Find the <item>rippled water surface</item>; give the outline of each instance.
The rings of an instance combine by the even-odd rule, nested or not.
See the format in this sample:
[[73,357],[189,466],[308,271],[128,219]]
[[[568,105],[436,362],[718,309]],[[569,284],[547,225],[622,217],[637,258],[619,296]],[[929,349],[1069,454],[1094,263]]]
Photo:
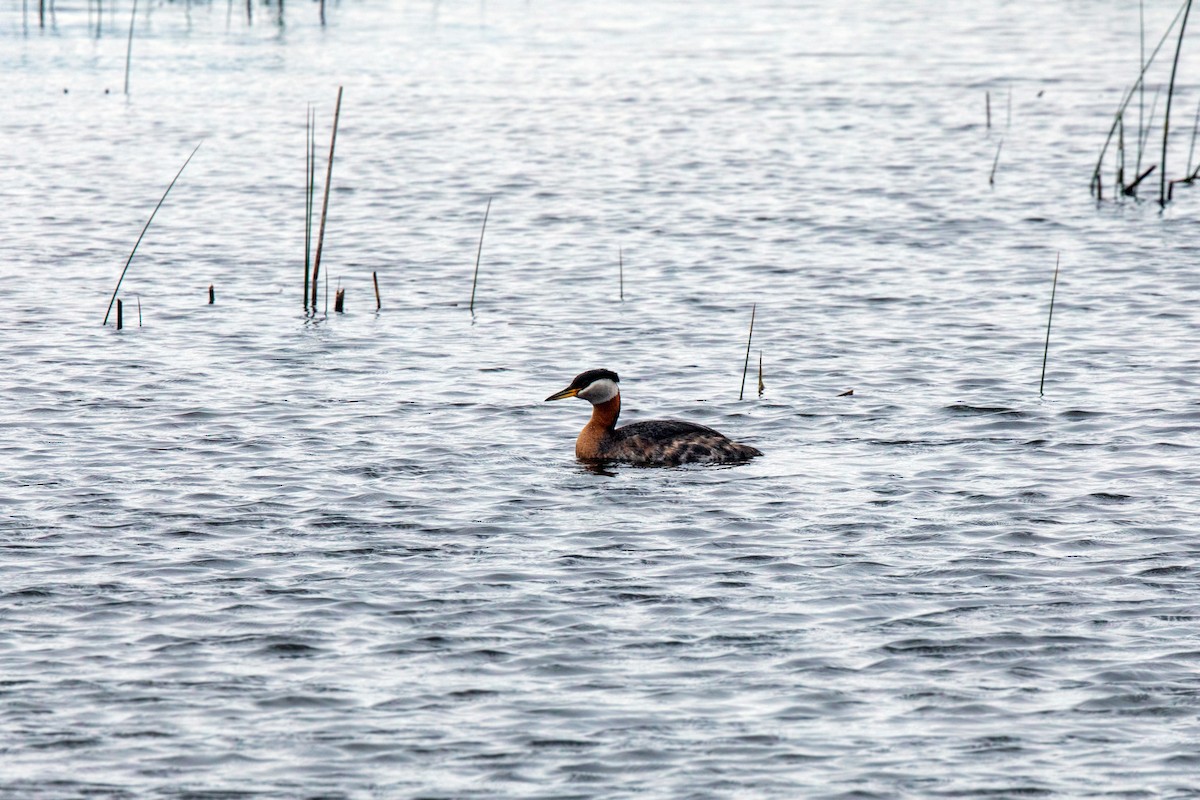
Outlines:
[[[1087,180],[1121,94],[1138,72],[1137,2],[836,3],[726,2],[351,2],[286,6],[161,3],[138,6],[128,97],[123,94],[129,7],[58,2],[40,29],[35,5],[6,0],[0,12],[3,321],[0,331],[0,797],[692,797],[1200,797],[1200,578],[1197,574],[1200,288],[1197,190],[1179,189],[1174,204],[1093,202]],[[621,373],[627,420],[677,416],[713,426],[766,452],[744,467],[589,470],[572,456],[587,404],[541,400],[592,366]],[[305,115],[315,105],[322,174],[338,85],[344,89],[321,269],[346,291],[346,313],[303,313]],[[1172,177],[1184,168],[1200,64],[1185,41],[1175,98]],[[100,324],[121,266],[166,185],[199,141],[204,143],[155,218],[123,282],[124,330]],[[1062,253],[1044,396],[1038,390],[1055,257]],[[1149,2],[1145,22],[1152,45],[1176,9]],[[480,227],[491,199],[473,314],[467,309]],[[751,305],[757,306],[746,399],[738,401]]]

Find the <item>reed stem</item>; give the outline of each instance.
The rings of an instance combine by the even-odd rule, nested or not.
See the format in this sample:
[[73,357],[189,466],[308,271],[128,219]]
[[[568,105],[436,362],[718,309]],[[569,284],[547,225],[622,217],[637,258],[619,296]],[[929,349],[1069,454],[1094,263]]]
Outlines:
[[765,390],[765,385],[763,379],[763,361],[762,352],[760,349],[758,368],[758,396],[761,397]]
[[306,111],[306,152],[305,156],[306,174],[305,258],[303,304],[306,313],[309,307],[309,284],[311,272],[311,243],[313,204],[315,144],[313,108],[310,103]]
[[994,180],[1003,143],[1003,139],[1001,139],[998,145],[989,177],[989,185],[994,185]]
[[619,246],[619,291],[620,301],[623,302],[623,249]]
[[[320,221],[317,245],[314,260],[313,269],[311,305],[315,312],[317,297],[317,290],[324,235],[326,228],[327,213],[331,186],[331,180],[341,103],[343,92],[343,87],[339,86],[331,137],[330,150],[325,181],[322,213]],[[326,298],[326,313],[328,303]]]
[[485,216],[483,220],[477,252],[477,258],[475,266],[469,309],[473,314],[473,309],[476,292],[477,281],[479,270],[483,240],[487,222],[490,211],[491,197],[489,197],[485,211]]
[[991,115],[990,90],[985,93],[986,117],[986,128],[990,130],[991,126]]
[[1056,255],[1056,266],[1052,288],[1052,294],[1049,311],[1045,341],[1041,379],[1039,386],[1039,396],[1044,395],[1044,384],[1046,368],[1048,356],[1048,349],[1056,292],[1057,280],[1059,271],[1060,253]]
[[215,304],[215,298],[214,285],[210,284],[208,288],[208,304],[212,305]]
[[132,43],[137,6],[137,0],[134,0],[131,12],[129,31],[127,45],[127,52],[124,87],[124,95],[129,96],[129,82],[131,62],[131,55]]
[[116,302],[117,309],[116,324],[116,330],[122,330],[123,326],[123,311],[122,302],[119,298]]
[[373,271],[372,275],[376,300],[377,302],[377,312],[381,310],[381,302],[379,286],[377,278],[377,273]]
[[752,318],[751,318],[744,365],[741,387],[739,394],[739,401],[743,399],[744,395],[744,387],[748,368],[749,358],[756,312],[756,302],[752,307]]
[[1161,159],[1160,164],[1160,207],[1165,206],[1167,201],[1167,160],[1170,114],[1178,64],[1184,35],[1193,0],[1187,0],[1180,28],[1168,89],[1167,100],[1165,109]]
[[114,289],[103,324],[106,325],[120,286],[141,241],[160,207],[184,170],[203,142],[202,139],[186,160],[168,186],[143,228],[130,254]]

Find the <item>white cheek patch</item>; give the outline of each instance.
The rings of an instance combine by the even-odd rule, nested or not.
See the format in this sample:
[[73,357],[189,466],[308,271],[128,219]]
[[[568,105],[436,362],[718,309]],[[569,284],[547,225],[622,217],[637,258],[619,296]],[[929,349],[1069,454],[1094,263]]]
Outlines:
[[598,404],[610,400],[618,394],[618,387],[616,383],[610,379],[604,378],[599,380],[595,381],[579,392],[577,396],[594,404]]

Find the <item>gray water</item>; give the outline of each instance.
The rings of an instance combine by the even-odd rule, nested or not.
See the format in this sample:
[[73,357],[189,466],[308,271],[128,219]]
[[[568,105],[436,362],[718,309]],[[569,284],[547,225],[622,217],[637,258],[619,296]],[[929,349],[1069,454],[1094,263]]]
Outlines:
[[[1197,339],[1200,329],[1196,189],[1179,188],[1174,204],[1094,202],[1087,182],[1116,107],[1138,70],[1138,3],[939,2],[350,2],[286,7],[160,4],[138,6],[128,98],[123,92],[129,6],[59,3],[43,31],[34,8],[5,0],[0,27],[6,110],[0,115],[0,286],[0,796],[15,798],[1200,797],[1200,625]],[[671,416],[711,425],[766,452],[744,467],[589,470],[572,456],[587,404],[541,400],[594,366],[621,373],[626,421]],[[303,313],[305,115],[315,105],[322,174],[338,85],[344,88],[322,269],[346,290],[347,313]],[[1185,169],[1200,56],[1186,41],[1174,100],[1171,178]],[[199,141],[204,143],[155,218],[122,284],[125,329],[100,325],[115,281],[155,202]],[[1038,391],[1055,258],[1062,258],[1043,397]],[[473,314],[466,307],[487,198],[492,200]],[[1152,46],[1176,8],[1151,2],[1145,27]],[[738,401],[751,305],[758,304],[745,399]],[[1165,60],[1153,71],[1143,113],[1166,78]],[[1155,134],[1142,164],[1159,163]]]

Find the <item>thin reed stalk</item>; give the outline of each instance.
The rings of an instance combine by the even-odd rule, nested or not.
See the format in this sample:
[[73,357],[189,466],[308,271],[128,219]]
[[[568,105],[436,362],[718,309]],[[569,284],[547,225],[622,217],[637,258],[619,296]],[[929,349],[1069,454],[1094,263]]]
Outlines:
[[1141,163],[1153,123],[1157,108],[1157,103],[1161,92],[1159,88],[1156,88],[1150,108],[1150,113],[1146,120],[1146,124],[1145,128],[1139,131],[1139,143],[1136,172],[1141,175]]
[[147,231],[157,212],[184,170],[203,142],[202,139],[185,161],[161,197],[142,230],[127,260],[115,286],[104,320],[102,324],[106,325],[122,281],[126,274],[136,251]]
[[1053,313],[1055,301],[1057,281],[1059,271],[1060,257],[1060,253],[1056,255],[1056,266],[1052,288],[1052,293],[1046,331],[1041,379],[1039,386],[1039,396],[1044,395],[1044,384],[1048,355],[1048,350]]
[[763,359],[762,352],[760,349],[758,368],[758,396],[761,397],[765,390],[765,385],[763,379]]
[[1193,179],[1192,165],[1195,149],[1197,135],[1197,131],[1200,130],[1200,102],[1198,102],[1193,127],[1192,135],[1189,149],[1188,164],[1186,173],[1189,177],[1189,180]]
[[215,296],[214,285],[210,284],[208,288],[208,304],[211,305],[215,304]]
[[122,301],[118,298],[117,303],[116,330],[122,330],[123,326],[123,308]]
[[748,368],[749,358],[756,312],[756,303],[752,305],[752,314],[748,336],[744,366],[741,387],[739,394],[739,401],[744,398],[744,387]]
[[985,93],[986,119],[986,128],[990,130],[991,126],[991,113],[990,90]]
[[[337,131],[340,114],[340,107],[343,94],[343,87],[339,86],[331,137],[330,149],[325,180],[323,204],[316,249],[313,266],[311,293],[311,305],[315,314],[318,280],[326,224]],[[327,314],[328,299],[326,296],[325,301]]]
[[138,315],[138,328],[142,327],[142,311],[140,301],[140,294],[136,296],[137,301]]
[[469,310],[473,313],[473,309],[476,292],[477,282],[481,257],[482,246],[488,218],[490,211],[491,197],[489,197],[485,211],[477,252],[477,257],[474,272]]
[[619,293],[620,301],[623,302],[623,249],[619,246]]
[[309,307],[309,284],[311,272],[311,250],[315,160],[315,127],[314,111],[310,103],[306,110],[306,152],[305,156],[306,172],[305,261],[303,303],[306,312]]
[[125,69],[124,94],[129,96],[129,84],[131,61],[131,52],[137,6],[137,0],[134,0],[132,7],[127,44],[127,53]]
[[377,302],[377,312],[381,310],[381,300],[379,286],[377,277],[377,273],[373,271],[372,275],[376,300]]
[[1171,108],[1179,59],[1188,18],[1192,4],[1192,0],[1187,0],[1181,24],[1168,88],[1167,99],[1164,115],[1164,124],[1160,168],[1160,207],[1165,206],[1167,201],[1167,159],[1170,117]]
[[991,171],[989,177],[989,185],[994,185],[994,180],[1000,156],[1003,143],[1003,139],[1001,139],[998,144]]

